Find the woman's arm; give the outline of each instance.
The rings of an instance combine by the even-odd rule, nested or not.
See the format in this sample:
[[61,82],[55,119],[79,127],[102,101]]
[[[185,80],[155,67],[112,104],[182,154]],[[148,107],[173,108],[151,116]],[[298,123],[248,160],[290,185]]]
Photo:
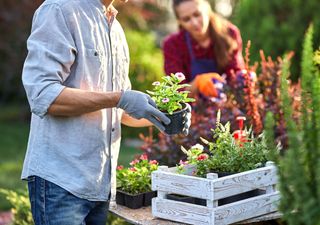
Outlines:
[[230,25],[229,29],[230,33],[230,36],[234,39],[236,40],[238,47],[236,48],[231,56],[230,62],[225,70],[225,73],[229,76],[232,72],[232,70],[235,74],[236,72],[245,68],[244,59],[243,60],[242,50],[243,46],[240,31],[235,25],[231,24]]

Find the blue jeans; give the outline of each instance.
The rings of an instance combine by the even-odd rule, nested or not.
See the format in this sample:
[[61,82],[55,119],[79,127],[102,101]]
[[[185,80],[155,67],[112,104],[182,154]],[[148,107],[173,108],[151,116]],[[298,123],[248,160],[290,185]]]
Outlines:
[[29,197],[31,204],[31,209],[35,225],[106,225],[109,202],[96,202],[83,199],[77,197],[60,187],[46,180],[36,176],[32,176],[28,178]]

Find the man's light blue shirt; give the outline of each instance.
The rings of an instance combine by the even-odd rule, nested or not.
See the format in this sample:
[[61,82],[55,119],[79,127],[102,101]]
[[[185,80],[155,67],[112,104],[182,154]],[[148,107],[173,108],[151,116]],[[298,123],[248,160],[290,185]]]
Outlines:
[[128,48],[124,33],[119,23],[115,20],[109,25],[106,18],[104,7],[99,0],[46,0],[38,9],[34,15],[31,34],[27,42],[28,53],[23,70],[22,78],[32,113],[30,132],[27,150],[22,173],[22,180],[29,176],[36,175],[56,184],[78,197],[94,201],[104,201],[108,199],[110,188],[115,189],[115,173],[120,144],[120,124],[123,111],[116,108],[101,110],[75,117],[63,117],[51,116],[47,114],[48,108],[65,87],[77,88],[83,90],[104,92],[126,90],[131,88],[128,76],[129,57]]

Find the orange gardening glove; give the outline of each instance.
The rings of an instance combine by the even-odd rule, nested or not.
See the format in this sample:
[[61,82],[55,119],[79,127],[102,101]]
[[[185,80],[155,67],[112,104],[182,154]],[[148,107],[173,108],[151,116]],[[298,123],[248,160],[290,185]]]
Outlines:
[[205,74],[200,74],[196,76],[195,80],[195,84],[199,92],[204,95],[208,97],[219,97],[218,94],[219,93],[215,85],[215,82],[218,82],[225,83],[225,80],[219,74],[215,73],[203,73]]

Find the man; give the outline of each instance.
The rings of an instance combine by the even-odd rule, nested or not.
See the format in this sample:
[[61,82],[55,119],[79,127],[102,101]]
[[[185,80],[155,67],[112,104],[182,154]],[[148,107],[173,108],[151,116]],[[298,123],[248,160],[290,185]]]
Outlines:
[[[112,6],[113,0],[46,0],[38,9],[34,16],[31,34],[27,42],[29,52],[24,65],[22,78],[32,113],[29,141],[21,178],[28,180],[28,185],[33,217],[36,225],[45,224],[77,225],[84,224],[105,225],[108,205],[111,189],[115,189],[115,174],[120,142],[120,122],[126,125],[135,126],[148,126],[153,124],[163,131],[163,123],[167,125],[171,121],[156,108],[154,103],[149,96],[141,92],[130,90],[131,86],[128,76],[129,57],[128,48],[122,28],[115,18],[116,11]],[[185,131],[189,130],[187,122]]]

